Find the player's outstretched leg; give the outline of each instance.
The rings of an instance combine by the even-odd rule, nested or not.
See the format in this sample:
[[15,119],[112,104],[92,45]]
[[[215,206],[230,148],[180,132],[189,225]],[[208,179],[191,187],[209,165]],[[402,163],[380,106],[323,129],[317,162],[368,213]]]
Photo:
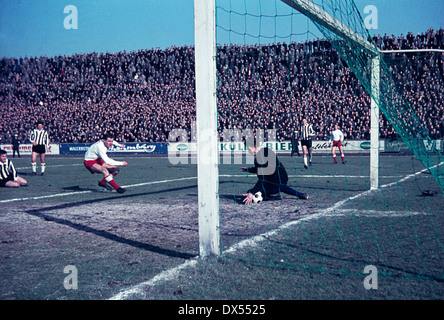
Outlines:
[[104,179],[103,178],[101,182],[103,185],[103,180],[104,180],[108,183],[119,193],[123,193],[127,190],[125,189],[120,187],[115,181],[112,174],[108,174]]
[[113,168],[100,167],[100,171],[103,173],[104,177],[100,182],[99,180],[99,186],[103,187],[109,190],[109,188],[107,185],[108,182],[118,193],[123,193],[127,190],[123,188],[122,188],[117,184],[113,178],[120,171]]
[[296,196],[300,199],[308,199],[308,195],[305,193],[300,192],[292,188],[287,185],[281,185],[280,187],[280,191],[287,194],[291,195]]
[[102,180],[98,182],[98,186],[99,186],[105,189],[111,191],[115,189],[112,186],[108,185],[106,180],[104,179],[106,178],[102,179]]

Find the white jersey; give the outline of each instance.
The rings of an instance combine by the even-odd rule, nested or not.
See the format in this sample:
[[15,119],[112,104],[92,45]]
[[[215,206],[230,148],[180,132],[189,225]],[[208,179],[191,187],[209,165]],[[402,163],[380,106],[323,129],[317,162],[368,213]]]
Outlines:
[[344,136],[341,130],[338,129],[333,131],[331,136],[333,141],[341,141],[341,143],[344,139]]
[[[84,159],[85,161],[101,159],[107,164],[110,165],[120,166],[123,165],[123,162],[114,160],[108,157],[107,153],[107,149],[105,145],[104,144],[103,140],[100,140],[90,146],[85,155]],[[118,146],[120,145],[115,141],[113,141],[113,145]]]

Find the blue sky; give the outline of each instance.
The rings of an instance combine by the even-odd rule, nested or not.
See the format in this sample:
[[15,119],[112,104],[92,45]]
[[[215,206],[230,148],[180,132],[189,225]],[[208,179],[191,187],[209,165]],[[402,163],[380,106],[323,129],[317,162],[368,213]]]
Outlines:
[[[0,0],[0,57],[9,57],[71,55],[75,53],[132,51],[141,49],[162,48],[194,44],[193,0]],[[408,30],[414,33],[423,32],[432,27],[436,30],[444,25],[444,0],[355,0],[356,6],[365,19],[363,11],[367,5],[374,5],[378,11],[378,30],[369,30],[371,34],[407,34]],[[69,15],[64,13],[64,7],[73,4],[77,9],[78,29],[65,29],[64,20]],[[280,1],[268,0],[268,6],[279,13],[285,13],[290,9]],[[244,0],[218,0],[217,4],[223,4],[235,10],[237,6],[245,8]],[[306,17],[300,22],[301,32],[308,30],[315,35],[317,31],[313,25],[307,25]],[[248,0],[248,5],[253,11],[258,10],[258,0]],[[260,43],[266,42],[268,38],[249,39],[245,40]],[[261,18],[264,25],[264,35],[268,33],[267,18]],[[268,8],[263,0],[260,7],[264,15]],[[231,33],[231,41],[237,41],[236,37]],[[226,40],[230,36],[225,34]],[[301,36],[306,39],[307,35]]]

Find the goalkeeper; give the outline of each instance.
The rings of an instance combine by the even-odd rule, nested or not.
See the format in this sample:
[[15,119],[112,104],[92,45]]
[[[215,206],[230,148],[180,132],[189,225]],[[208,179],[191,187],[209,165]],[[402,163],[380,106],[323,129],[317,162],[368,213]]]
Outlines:
[[248,151],[254,156],[254,167],[248,168],[244,167],[240,168],[244,171],[257,174],[258,180],[254,187],[247,191],[247,193],[242,195],[245,196],[243,202],[247,205],[251,204],[255,193],[261,192],[265,200],[277,200],[281,199],[280,192],[295,196],[301,199],[306,199],[308,198],[307,194],[298,191],[292,188],[287,185],[288,179],[288,175],[285,168],[273,151],[267,147],[263,148],[256,146],[247,146]]

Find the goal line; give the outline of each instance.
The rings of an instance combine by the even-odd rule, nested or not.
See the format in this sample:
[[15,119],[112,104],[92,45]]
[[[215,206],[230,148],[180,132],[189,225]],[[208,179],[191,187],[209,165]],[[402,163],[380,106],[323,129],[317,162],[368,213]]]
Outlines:
[[[366,210],[356,210],[342,209],[341,207],[348,202],[378,191],[372,190],[368,190],[343,200],[328,208],[323,209],[319,212],[314,214],[305,216],[299,219],[284,224],[277,228],[250,238],[240,241],[222,252],[222,256],[236,252],[246,247],[250,248],[256,246],[271,236],[275,235],[295,225],[308,221],[330,216],[345,216],[353,214],[362,215],[368,215],[381,217],[386,216],[394,216],[399,217],[409,215],[424,215],[427,213],[421,212],[409,212],[395,211],[377,212]],[[167,270],[155,276],[149,280],[133,286],[120,292],[108,300],[118,300],[133,299],[135,296],[144,292],[146,287],[152,287],[162,282],[176,279],[183,270],[197,266],[199,259],[199,255],[178,266]],[[409,175],[395,182],[380,186],[380,188],[385,188],[407,180],[425,172],[428,169],[424,169],[415,173]]]

